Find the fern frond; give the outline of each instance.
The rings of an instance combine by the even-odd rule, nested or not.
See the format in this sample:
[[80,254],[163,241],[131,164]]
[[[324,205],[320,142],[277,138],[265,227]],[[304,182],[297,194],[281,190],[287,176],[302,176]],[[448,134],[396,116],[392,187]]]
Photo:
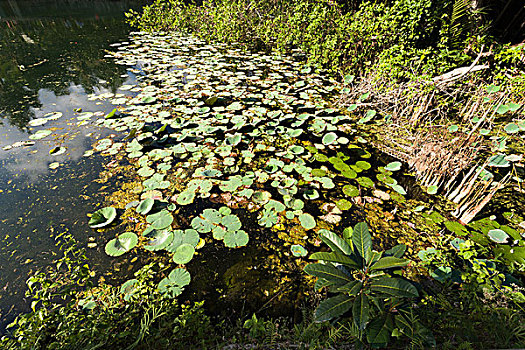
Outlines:
[[450,23],[450,36],[454,45],[456,45],[459,43],[461,36],[468,28],[470,24],[469,21],[469,14],[470,8],[469,4],[470,0],[455,0],[451,16]]

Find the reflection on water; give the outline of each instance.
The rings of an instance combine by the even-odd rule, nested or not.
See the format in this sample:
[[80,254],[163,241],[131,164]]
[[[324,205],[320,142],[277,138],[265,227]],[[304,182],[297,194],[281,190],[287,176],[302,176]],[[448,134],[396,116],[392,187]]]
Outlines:
[[[134,75],[103,56],[109,45],[126,39],[129,28],[124,22],[123,14],[128,8],[140,6],[137,2],[124,2],[6,1],[0,0],[0,272],[0,334],[19,312],[28,310],[30,301],[24,299],[26,278],[33,272],[49,264],[59,254],[54,237],[62,232],[71,232],[84,247],[91,236],[99,246],[88,251],[93,264],[109,266],[109,260],[102,251],[106,237],[100,237],[88,227],[86,214],[101,206],[104,196],[115,189],[117,179],[106,183],[95,182],[108,160],[101,157],[83,157],[84,152],[90,148],[95,139],[108,136],[112,132],[95,126],[96,115],[85,121],[86,125],[79,126],[78,111],[106,113],[115,107],[109,103],[91,99],[90,94],[128,93],[117,89],[122,83],[131,84],[135,82]],[[25,140],[38,130],[50,130],[52,134],[27,146],[9,147]],[[62,116],[43,125],[30,127],[28,123],[31,119],[40,118],[51,112],[61,112]],[[49,151],[57,146],[65,147],[66,151],[60,155],[51,155]],[[60,166],[54,170],[49,169],[50,164],[58,162]]]
[[66,95],[72,84],[82,86],[86,92],[91,93],[96,87],[114,90],[122,84],[123,67],[117,67],[111,62],[103,58],[104,52],[108,45],[125,37],[130,28],[124,22],[123,12],[131,7],[129,2],[90,2],[8,1],[0,1],[0,117],[8,120],[11,124],[23,129],[33,116],[31,107],[42,107],[38,98],[40,89],[52,90],[56,95]]

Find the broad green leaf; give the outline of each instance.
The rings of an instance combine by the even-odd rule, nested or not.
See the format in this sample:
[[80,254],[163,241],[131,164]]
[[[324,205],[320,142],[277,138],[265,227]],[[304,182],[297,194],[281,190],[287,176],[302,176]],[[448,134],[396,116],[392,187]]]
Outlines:
[[375,319],[369,324],[366,330],[367,336],[367,340],[370,345],[375,348],[381,348],[386,347],[389,341],[391,333],[394,327],[394,323],[391,314],[387,314]]
[[324,229],[319,231],[322,241],[330,247],[334,252],[341,253],[348,255],[354,254],[350,246],[345,240],[334,233],[330,231]]
[[321,260],[329,262],[339,263],[341,264],[350,266],[354,268],[358,268],[360,267],[358,263],[349,256],[338,252],[318,252],[311,254],[310,259]]
[[419,295],[417,289],[409,282],[405,280],[399,278],[385,277],[380,277],[373,280],[371,284],[371,289],[374,291],[388,294],[393,296],[410,297],[416,297]]
[[336,291],[341,292],[343,292],[351,296],[354,296],[358,294],[361,290],[363,286],[363,282],[355,280],[357,281],[352,281],[344,285],[337,288],[336,287]]
[[372,243],[370,234],[368,228],[367,223],[362,222],[355,225],[354,230],[352,237],[352,241],[357,250],[360,255],[367,263],[370,261],[371,251],[371,247]]
[[340,316],[349,310],[352,306],[352,299],[346,295],[343,294],[327,299],[321,302],[315,312],[315,318],[316,322],[321,322],[329,320],[335,317]]
[[308,274],[320,278],[328,280],[331,284],[335,284],[342,285],[351,282],[353,278],[331,264],[327,264],[313,263],[305,266],[304,271]]
[[372,265],[370,269],[373,270],[378,270],[405,266],[408,264],[408,260],[391,256],[387,256],[389,257],[384,257],[380,259],[374,264]]
[[384,256],[393,256],[399,258],[401,258],[404,254],[407,248],[408,247],[404,244],[399,244],[384,252]]
[[369,308],[368,297],[364,293],[360,293],[355,299],[353,304],[352,311],[354,323],[360,331],[364,330],[369,320]]
[[117,215],[116,209],[112,207],[106,207],[100,209],[93,213],[88,223],[91,228],[99,228],[104,227],[112,223],[115,219]]

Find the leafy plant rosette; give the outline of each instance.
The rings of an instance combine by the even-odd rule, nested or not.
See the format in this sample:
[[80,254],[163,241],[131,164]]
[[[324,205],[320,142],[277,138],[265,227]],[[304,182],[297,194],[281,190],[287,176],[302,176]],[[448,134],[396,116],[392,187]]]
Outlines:
[[410,299],[419,296],[418,289],[409,281],[399,276],[400,268],[407,265],[409,261],[402,258],[406,249],[406,245],[398,245],[387,251],[379,252],[372,250],[372,242],[370,233],[366,223],[357,223],[353,229],[349,228],[351,235],[344,235],[350,238],[342,238],[334,233],[327,230],[321,230],[321,240],[331,248],[331,252],[316,252],[309,257],[319,262],[306,265],[303,271],[318,278],[316,288],[328,287],[329,293],[334,295],[321,302],[315,312],[315,318],[317,322],[330,320],[351,311],[353,324],[358,333],[358,338],[374,347],[383,347],[387,345],[391,335],[404,334],[403,330],[409,328],[419,328],[421,333],[426,333],[425,337],[431,344],[433,340],[430,332],[421,325],[410,325],[401,311],[408,308]]

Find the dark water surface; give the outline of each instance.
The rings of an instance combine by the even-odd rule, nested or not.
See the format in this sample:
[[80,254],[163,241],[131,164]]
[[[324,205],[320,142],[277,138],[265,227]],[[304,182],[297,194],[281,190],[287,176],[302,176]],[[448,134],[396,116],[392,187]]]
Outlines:
[[[111,131],[100,128],[93,123],[96,117],[87,120],[83,126],[78,126],[79,113],[72,111],[79,108],[84,112],[111,111],[114,105],[90,98],[91,94],[123,93],[118,86],[135,82],[133,74],[104,56],[111,44],[126,39],[130,29],[124,21],[124,11],[141,6],[138,2],[120,1],[103,2],[17,1],[0,1],[0,333],[19,312],[28,310],[28,301],[24,299],[26,278],[33,272],[51,262],[58,254],[55,237],[65,232],[72,233],[84,246],[95,233],[88,227],[86,214],[101,206],[104,196],[116,188],[119,179],[112,179],[105,183],[94,182],[109,161],[100,156],[83,157],[84,152],[91,148],[94,139],[109,135]],[[93,263],[101,267],[109,264],[102,249],[105,238],[94,237],[98,247],[88,251]],[[28,126],[29,121],[57,111],[62,113],[61,117],[39,126]],[[51,135],[28,145],[19,142],[31,142],[27,137],[39,130],[51,130]],[[54,156],[48,152],[55,147],[65,147],[66,153]],[[59,163],[58,169],[50,169],[51,163]]]

